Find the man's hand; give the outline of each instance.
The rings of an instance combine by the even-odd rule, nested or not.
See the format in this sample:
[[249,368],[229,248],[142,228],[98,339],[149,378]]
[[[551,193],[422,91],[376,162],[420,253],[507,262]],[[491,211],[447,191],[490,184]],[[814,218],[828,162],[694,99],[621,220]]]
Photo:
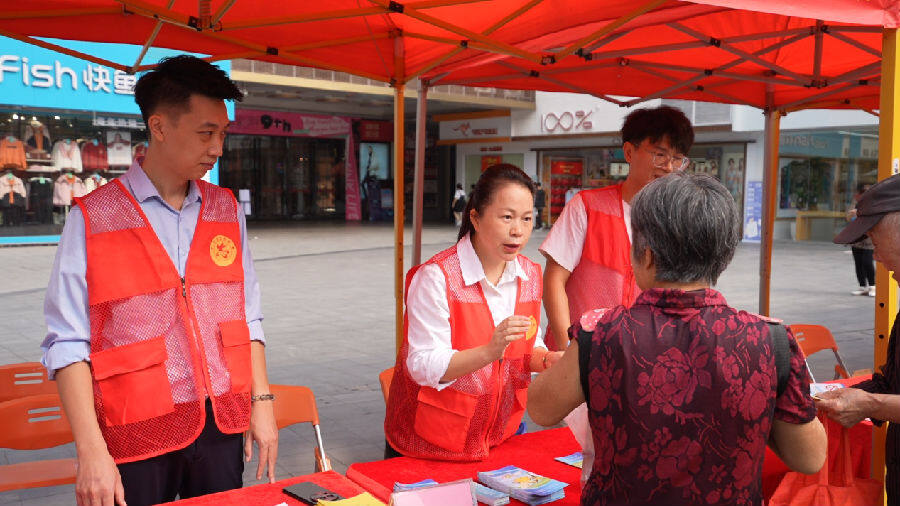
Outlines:
[[246,462],[250,461],[252,457],[252,445],[255,440],[258,450],[259,460],[256,475],[256,481],[261,479],[266,468],[270,483],[275,483],[275,466],[278,450],[278,431],[274,414],[273,401],[257,401],[252,403],[250,425],[249,430],[245,433],[244,450]]
[[856,388],[843,388],[820,393],[816,402],[817,408],[823,411],[831,418],[847,428],[851,427],[870,416],[872,401],[872,394]]
[[107,450],[103,448],[83,453],[79,452],[76,469],[76,498],[78,506],[111,506],[115,505],[126,506],[123,487],[119,473],[114,461]]

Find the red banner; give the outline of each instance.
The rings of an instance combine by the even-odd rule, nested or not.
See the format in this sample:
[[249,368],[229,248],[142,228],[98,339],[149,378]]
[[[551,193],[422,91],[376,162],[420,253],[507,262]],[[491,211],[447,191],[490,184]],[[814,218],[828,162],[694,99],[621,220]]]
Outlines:
[[357,157],[356,155],[357,143],[352,131],[348,135],[345,145],[345,219],[347,221],[361,221],[362,217],[361,212],[361,203],[360,184],[358,176]]
[[363,142],[393,142],[393,123],[385,121],[361,120],[358,123],[359,140]]
[[581,175],[583,171],[583,160],[551,160],[551,174],[558,174]]

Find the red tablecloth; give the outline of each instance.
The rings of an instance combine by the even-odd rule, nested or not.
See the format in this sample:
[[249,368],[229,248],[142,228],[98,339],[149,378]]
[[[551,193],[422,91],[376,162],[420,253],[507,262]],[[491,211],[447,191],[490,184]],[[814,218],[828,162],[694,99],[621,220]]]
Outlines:
[[282,480],[272,484],[262,484],[244,488],[167,503],[179,506],[196,506],[205,505],[228,506],[246,506],[250,505],[267,506],[274,506],[283,502],[289,505],[302,505],[303,503],[283,493],[282,488],[303,481],[310,481],[348,498],[366,492],[356,484],[334,471],[328,471]]
[[[567,483],[564,499],[553,503],[555,505],[578,505],[580,501],[580,478],[581,470],[554,460],[555,457],[564,456],[582,450],[567,427],[540,431],[516,436],[491,450],[488,460],[478,462],[453,462],[425,460],[406,457],[350,465],[346,475],[378,498],[387,502],[394,482],[413,483],[429,478],[441,483],[466,478],[477,479],[477,472],[496,469],[508,465],[515,465],[535,473]],[[510,504],[524,504],[512,499]]]

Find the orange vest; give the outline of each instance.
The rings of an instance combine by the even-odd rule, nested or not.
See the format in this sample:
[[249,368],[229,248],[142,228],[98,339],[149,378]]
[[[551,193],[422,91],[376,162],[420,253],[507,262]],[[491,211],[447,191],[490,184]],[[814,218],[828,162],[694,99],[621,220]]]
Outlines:
[[[621,191],[622,184],[602,188],[582,191],[578,195],[583,201],[587,217],[587,229],[580,261],[569,277],[565,286],[569,306],[570,320],[573,324],[587,311],[598,308],[609,308],[621,305],[629,307],[633,304],[640,292],[633,274],[630,252],[631,245],[624,219]],[[546,338],[548,345],[553,346],[554,339]]]
[[[432,459],[469,461],[486,459],[490,448],[506,440],[516,432],[525,410],[530,374],[529,365],[541,313],[542,280],[540,266],[520,255],[517,260],[528,276],[527,282],[519,278],[515,314],[531,316],[534,324],[525,339],[517,340],[508,346],[502,359],[461,377],[441,390],[421,386],[411,378],[406,368],[408,345],[406,338],[399,352],[388,400],[385,422],[385,437],[395,449],[407,456]],[[450,313],[451,341],[454,350],[470,349],[489,342],[495,327],[480,283],[465,286],[456,249],[454,245],[430,259],[427,263],[439,265],[446,279],[446,289]],[[415,272],[419,267],[410,270],[406,278],[407,289]],[[405,319],[405,334],[408,327],[408,315]]]
[[96,415],[107,446],[116,463],[142,460],[188,446],[200,433],[205,423],[205,399],[210,397],[217,425],[223,433],[240,433],[249,427],[251,371],[249,330],[245,318],[241,244],[236,201],[228,190],[197,180],[203,201],[182,279],[135,199],[118,179],[77,200],[85,217],[88,301],[91,330],[90,356]]

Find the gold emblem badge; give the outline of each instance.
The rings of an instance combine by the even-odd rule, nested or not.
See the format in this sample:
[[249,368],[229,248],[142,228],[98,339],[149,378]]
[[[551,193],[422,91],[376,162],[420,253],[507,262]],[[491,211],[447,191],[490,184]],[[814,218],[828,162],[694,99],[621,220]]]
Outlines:
[[217,235],[211,240],[210,247],[210,254],[211,258],[216,265],[223,267],[231,265],[234,261],[237,255],[237,250],[236,246],[232,240],[226,236],[222,235]]
[[527,331],[525,336],[526,340],[534,338],[536,334],[538,329],[538,325],[536,320],[533,315],[529,317],[530,325]]

